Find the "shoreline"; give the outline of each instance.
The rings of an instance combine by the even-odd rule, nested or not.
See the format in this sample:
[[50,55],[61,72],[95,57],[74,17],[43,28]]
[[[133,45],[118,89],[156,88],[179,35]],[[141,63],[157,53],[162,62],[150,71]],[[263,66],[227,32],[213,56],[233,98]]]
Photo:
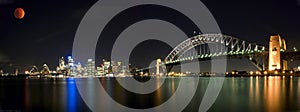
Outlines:
[[258,75],[243,74],[233,75],[210,75],[200,76],[195,75],[179,76],[74,76],[65,76],[61,77],[55,76],[33,76],[27,75],[21,74],[23,75],[10,75],[0,76],[0,79],[14,79],[12,78],[19,79],[59,79],[76,78],[129,78],[133,77],[137,78],[141,77],[142,78],[152,77],[161,78],[168,78],[185,77],[300,77],[300,74],[284,74],[286,75],[279,74],[275,75],[277,74]]

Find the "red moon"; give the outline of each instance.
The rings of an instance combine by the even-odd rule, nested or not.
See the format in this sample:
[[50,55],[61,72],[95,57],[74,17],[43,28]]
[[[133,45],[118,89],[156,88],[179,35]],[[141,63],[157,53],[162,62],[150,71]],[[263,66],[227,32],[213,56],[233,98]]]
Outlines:
[[16,10],[15,8],[14,14],[15,18],[20,19],[24,18],[25,14],[25,11],[21,8],[17,8]]

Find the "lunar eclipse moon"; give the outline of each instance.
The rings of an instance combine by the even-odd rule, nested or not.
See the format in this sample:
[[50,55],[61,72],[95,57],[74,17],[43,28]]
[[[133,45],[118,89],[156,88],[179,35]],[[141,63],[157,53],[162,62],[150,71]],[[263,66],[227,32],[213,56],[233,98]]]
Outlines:
[[24,9],[20,8],[16,8],[18,9],[15,9],[14,14],[15,18],[20,19],[24,18],[25,14],[25,13]]

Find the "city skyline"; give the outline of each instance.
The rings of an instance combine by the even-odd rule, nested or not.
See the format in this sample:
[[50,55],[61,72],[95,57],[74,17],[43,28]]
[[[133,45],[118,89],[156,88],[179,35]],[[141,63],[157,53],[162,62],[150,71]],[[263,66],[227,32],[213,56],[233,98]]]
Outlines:
[[33,111],[74,112],[78,111],[89,112],[133,112],[137,111],[168,112],[228,111],[233,112],[253,111],[255,112],[300,111],[300,43],[299,33],[300,25],[300,0],[130,0],[126,1],[122,0],[0,0],[0,111]]
[[[72,54],[72,44],[74,36],[81,19],[89,8],[95,1],[88,1],[76,0],[71,4],[67,3],[71,1],[45,1],[41,2],[35,1],[28,1],[15,1],[11,3],[1,3],[1,8],[0,21],[0,25],[5,27],[1,27],[0,52],[0,60],[1,66],[6,66],[11,63],[14,66],[24,68],[33,65],[41,65],[47,63],[52,70],[57,66],[57,59],[63,56],[65,57]],[[235,0],[226,1],[219,1],[215,0],[211,1],[207,0],[202,0],[202,1],[212,13],[219,25],[223,33],[235,36],[241,39],[253,42],[261,45],[268,46],[269,35],[279,34],[287,40],[288,51],[295,47],[300,48],[300,45],[294,42],[299,41],[297,29],[299,29],[300,24],[299,20],[300,16],[296,13],[300,10],[300,8],[296,1],[284,1],[280,0],[276,1],[253,1],[243,2]],[[137,54],[143,54],[146,47],[151,49],[150,45],[157,44],[156,46],[164,47],[161,53],[153,53],[153,56],[147,56],[151,58],[163,57],[172,49],[163,44],[151,41],[142,45],[136,50]],[[19,20],[13,17],[13,11],[19,7],[23,7],[26,13],[24,18]],[[96,63],[100,65],[100,60],[110,58],[105,53],[97,52],[96,55]],[[196,29],[192,27],[186,26],[188,31],[188,36],[193,36]],[[146,65],[150,62],[141,62],[142,58],[135,60],[142,63],[140,65]],[[96,48],[107,48],[105,44],[98,47]],[[143,17],[142,11],[135,13],[142,15],[141,17]],[[183,18],[177,18],[173,21],[179,21]],[[152,13],[152,12],[146,9],[143,10]],[[140,57],[144,55],[138,55],[135,57]],[[112,44],[112,42],[108,42],[107,44]],[[157,15],[161,14],[156,11]],[[53,9],[53,6],[58,7]],[[275,8],[272,6],[279,6]],[[225,8],[228,10],[221,10]],[[235,10],[236,8],[241,10]]]

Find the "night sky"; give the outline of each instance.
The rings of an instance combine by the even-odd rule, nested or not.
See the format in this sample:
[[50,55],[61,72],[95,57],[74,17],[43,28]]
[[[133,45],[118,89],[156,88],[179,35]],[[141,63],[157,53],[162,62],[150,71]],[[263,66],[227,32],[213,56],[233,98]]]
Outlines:
[[[0,0],[0,68],[4,68],[7,66],[11,66],[23,69],[27,68],[32,65],[42,66],[43,63],[47,63],[50,68],[53,69],[58,65],[58,58],[63,56],[65,57],[72,54],[72,45],[78,25],[86,12],[97,0]],[[300,4],[295,0],[201,0],[212,13],[219,25],[223,33],[237,37],[244,40],[262,45],[268,46],[269,36],[273,34],[280,34],[287,42],[288,49],[292,49],[294,46],[300,49],[300,37]],[[19,7],[22,7],[25,11],[25,17],[21,20],[14,18],[14,10]],[[96,58],[100,60],[108,57],[99,53]],[[162,53],[153,55],[162,57],[166,54]],[[166,48],[161,52],[169,52],[170,48]],[[144,44],[151,46],[150,42]],[[190,36],[192,36],[193,31],[191,30]],[[160,13],[158,10],[154,13]],[[181,21],[179,17],[177,21]],[[101,62],[95,62],[98,64]]]

